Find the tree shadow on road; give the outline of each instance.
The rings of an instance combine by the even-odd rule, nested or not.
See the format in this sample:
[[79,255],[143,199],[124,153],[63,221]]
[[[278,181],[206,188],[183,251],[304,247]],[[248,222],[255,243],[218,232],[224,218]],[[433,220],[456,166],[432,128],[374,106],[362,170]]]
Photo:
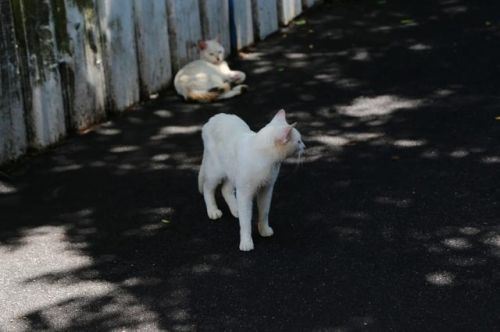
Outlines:
[[[305,16],[306,24],[292,26],[250,50],[234,63],[248,73],[251,89],[246,95],[221,103],[206,105],[185,104],[172,94],[150,102],[10,171],[1,188],[2,216],[1,253],[12,267],[27,257],[22,252],[36,252],[35,241],[60,241],[62,246],[42,247],[61,261],[49,261],[45,267],[24,273],[13,287],[35,290],[42,299],[59,290],[53,301],[43,301],[15,317],[26,330],[94,330],[125,329],[212,330],[228,329],[285,330],[492,330],[500,325],[497,313],[500,300],[496,293],[500,279],[499,176],[500,150],[498,146],[498,50],[494,46],[500,24],[493,2],[480,4],[456,0],[405,4],[401,1],[332,1]],[[200,128],[207,119],[218,112],[236,113],[257,129],[283,106],[296,121],[308,148],[301,166],[292,158],[283,168],[276,189],[270,218],[276,233],[272,239],[256,239],[256,250],[244,254],[237,251],[238,226],[224,205],[225,217],[216,223],[208,220],[195,182],[202,151]]]

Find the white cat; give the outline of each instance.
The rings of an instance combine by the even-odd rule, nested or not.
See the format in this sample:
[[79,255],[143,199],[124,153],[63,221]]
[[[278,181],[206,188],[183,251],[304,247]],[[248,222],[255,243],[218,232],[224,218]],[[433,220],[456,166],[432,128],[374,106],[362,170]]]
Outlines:
[[248,251],[254,249],[251,223],[253,198],[257,196],[258,214],[258,230],[261,236],[268,237],[273,235],[273,231],[269,224],[268,217],[274,185],[278,175],[282,161],[293,154],[302,154],[305,147],[300,134],[295,128],[287,123],[285,111],[281,109],[268,124],[257,132],[253,132],[245,122],[235,115],[219,114],[212,117],[202,128],[202,135],[204,146],[203,158],[198,178],[199,190],[204,196],[208,215],[210,219],[219,219],[223,214],[218,208],[214,196],[214,192],[218,185],[222,183],[222,194],[233,216],[239,218],[240,228],[240,239],[239,250]]
[[192,61],[179,70],[174,79],[174,85],[177,93],[183,96],[185,100],[204,102],[211,102],[217,100],[230,98],[242,93],[247,89],[247,85],[241,85],[247,76],[242,71],[232,71],[224,59],[224,48],[217,40],[199,41],[198,46],[200,50],[200,60]]

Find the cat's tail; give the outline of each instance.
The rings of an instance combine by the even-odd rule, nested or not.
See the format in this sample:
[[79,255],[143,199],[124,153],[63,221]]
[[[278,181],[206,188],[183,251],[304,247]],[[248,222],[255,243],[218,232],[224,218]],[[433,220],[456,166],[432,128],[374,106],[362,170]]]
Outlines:
[[241,94],[248,90],[248,86],[246,85],[238,85],[234,87],[233,86],[232,90],[227,91],[218,96],[218,99],[228,99]]
[[192,90],[188,92],[186,100],[191,101],[203,102],[207,103],[212,102],[218,99],[220,92],[204,91]]
[[202,161],[198,175],[198,187],[200,194],[203,194],[203,190],[204,176],[204,161],[205,157],[204,155]]
[[188,88],[186,99],[189,101],[207,102],[212,102],[216,100],[220,99],[220,97],[226,93],[231,90],[230,84],[226,83],[220,87],[216,87],[212,88],[207,91],[191,89]]

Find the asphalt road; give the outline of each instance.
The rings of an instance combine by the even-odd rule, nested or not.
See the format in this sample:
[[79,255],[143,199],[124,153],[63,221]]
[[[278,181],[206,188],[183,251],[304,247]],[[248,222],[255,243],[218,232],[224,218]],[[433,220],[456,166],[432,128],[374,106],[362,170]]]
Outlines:
[[[230,61],[233,67],[246,71],[251,91],[238,98],[210,105],[183,104],[172,92],[116,117],[85,135],[71,137],[57,147],[1,171],[0,179],[0,331],[42,330],[63,331],[133,330],[208,331],[500,331],[500,143],[500,3],[496,1],[437,0],[405,1],[333,1],[312,11],[291,26]],[[308,149],[301,166],[293,159],[283,166],[277,183],[270,218],[275,237],[263,240],[254,234],[255,250],[246,254],[238,251],[238,225],[224,205],[224,217],[216,223],[208,219],[195,181],[202,150],[199,127],[217,112],[236,113],[255,129],[261,127],[279,108],[285,108],[301,132]]]

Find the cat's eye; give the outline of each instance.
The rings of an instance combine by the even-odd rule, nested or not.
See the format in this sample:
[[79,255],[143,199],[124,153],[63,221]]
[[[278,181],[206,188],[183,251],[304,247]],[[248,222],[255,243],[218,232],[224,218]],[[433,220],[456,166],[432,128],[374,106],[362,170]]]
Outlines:
[[214,56],[216,54],[212,53],[209,53],[209,55]]

